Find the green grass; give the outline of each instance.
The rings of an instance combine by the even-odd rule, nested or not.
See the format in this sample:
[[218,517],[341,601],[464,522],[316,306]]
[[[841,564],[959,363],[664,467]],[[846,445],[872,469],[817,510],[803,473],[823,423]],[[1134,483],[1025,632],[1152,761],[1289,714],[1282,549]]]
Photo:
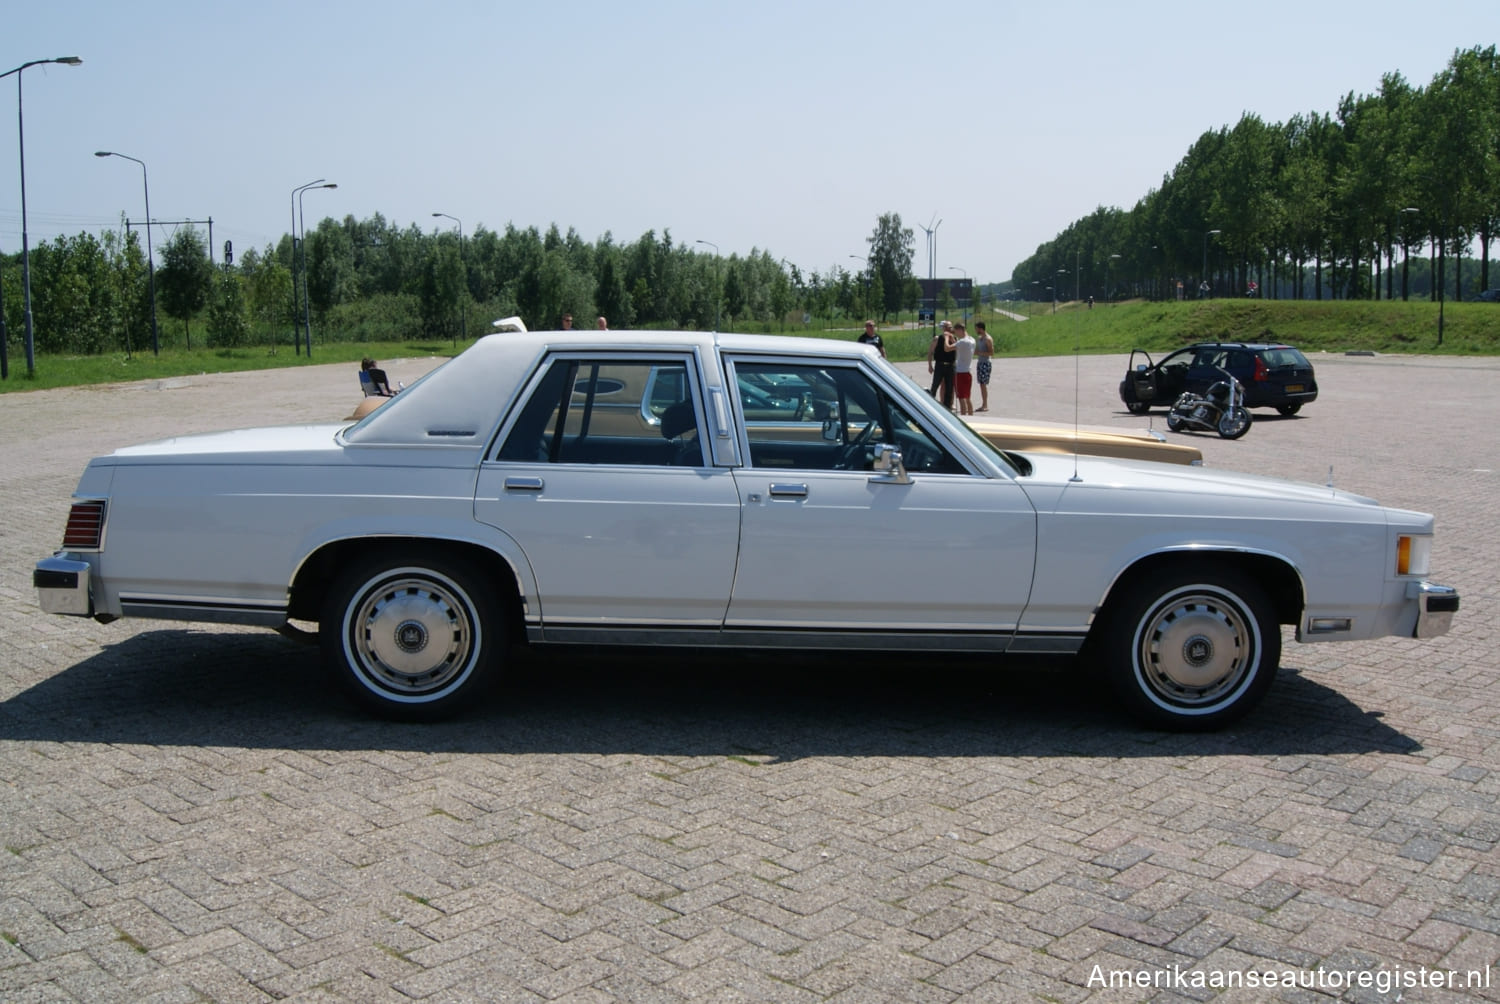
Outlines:
[[[1124,353],[1139,347],[1158,353],[1201,340],[1277,341],[1295,345],[1307,351],[1500,355],[1500,305],[1485,303],[1446,303],[1443,345],[1437,345],[1438,305],[1427,301],[1284,301],[1220,299],[1203,301],[1077,305],[1015,304],[1016,312],[1031,315],[1019,322],[997,313],[983,312],[975,319],[985,319],[1001,356],[1039,356],[1072,353]],[[37,356],[35,376],[26,376],[23,357],[12,351],[9,379],[0,382],[0,393],[68,386],[155,379],[211,372],[227,372],[359,361],[365,354],[381,360],[458,354],[469,343],[436,340],[398,342],[329,342],[315,345],[311,359],[281,345],[274,352],[264,346],[235,349],[164,349],[158,357],[146,352],[104,354],[96,356]],[[894,361],[924,360],[932,329],[882,328],[887,354]],[[860,329],[850,325],[832,328],[787,326],[786,333],[853,341]]]
[[9,379],[0,382],[0,393],[70,386],[156,379],[195,374],[245,371],[346,362],[356,365],[366,354],[382,361],[399,358],[455,355],[470,343],[435,340],[429,342],[353,343],[314,344],[314,356],[298,355],[283,345],[273,353],[265,347],[226,349],[202,349],[164,348],[158,356],[148,350],[127,356],[119,352],[91,356],[37,355],[34,377],[26,376],[24,360],[11,353]]

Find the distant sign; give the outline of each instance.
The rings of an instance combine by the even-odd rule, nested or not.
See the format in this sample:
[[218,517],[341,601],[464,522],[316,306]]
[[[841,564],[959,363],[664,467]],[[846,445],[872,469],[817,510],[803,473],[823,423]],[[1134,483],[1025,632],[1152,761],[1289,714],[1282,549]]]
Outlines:
[[233,252],[232,241],[227,240],[224,242],[223,255],[224,263],[227,265],[233,263]]

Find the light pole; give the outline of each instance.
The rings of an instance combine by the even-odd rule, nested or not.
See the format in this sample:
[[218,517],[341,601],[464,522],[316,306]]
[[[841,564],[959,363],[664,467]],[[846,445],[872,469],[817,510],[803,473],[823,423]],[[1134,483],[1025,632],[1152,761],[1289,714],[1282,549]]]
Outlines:
[[[0,73],[0,78],[12,75],[17,77],[18,139],[20,182],[23,267],[24,343],[28,379],[35,374],[34,350],[34,333],[29,280],[29,246],[27,226],[24,147],[24,129],[22,71],[33,66],[53,63],[72,66],[81,65],[82,59],[76,56],[54,58],[30,61],[4,73]],[[0,376],[8,376],[8,353],[0,348],[0,360],[4,371]]]
[[460,219],[445,213],[435,212],[431,216],[446,218],[454,221],[457,225],[459,241],[460,261],[464,271],[464,280],[463,287],[459,294],[460,298],[462,315],[461,320],[461,330],[463,338],[467,341],[466,314],[466,300],[463,294],[467,289],[467,274],[464,254],[463,225]]
[[1112,284],[1111,286],[1112,267],[1113,261],[1122,258],[1120,254],[1117,253],[1109,255],[1106,261],[1106,297],[1113,306]]
[[95,157],[117,157],[135,162],[141,166],[143,174],[143,189],[145,205],[148,252],[148,284],[152,332],[152,350],[154,355],[159,355],[159,338],[154,281],[154,256],[152,248],[151,227],[151,216],[149,208],[149,186],[145,162],[131,156],[111,151],[96,151]]
[[290,267],[293,299],[291,312],[294,326],[294,350],[297,355],[301,355],[301,339],[299,323],[298,282],[298,259],[297,254],[299,241],[297,223],[297,198],[300,192],[324,182],[326,180],[321,178],[291,190],[291,213],[290,234],[292,243]]
[[306,344],[306,353],[309,360],[311,356],[310,297],[308,286],[305,235],[305,217],[302,200],[306,190],[317,189],[335,189],[339,186],[335,183],[323,183],[303,187],[297,194],[298,226],[301,233],[302,257],[302,293],[304,316],[303,326]]
[[[948,266],[949,270],[958,271],[962,274],[967,285],[969,276],[966,270],[960,267],[952,266]],[[967,306],[963,312],[963,318],[966,323],[969,319],[970,314]],[[966,291],[970,293],[969,301],[969,307],[972,307],[972,286],[968,286]]]
[[1203,239],[1203,262],[1202,271],[1200,275],[1200,282],[1207,282],[1207,242],[1209,236],[1214,235],[1221,234],[1223,230],[1217,229],[1213,229],[1205,232]]
[[[1053,288],[1053,314],[1055,315],[1057,309],[1059,293],[1059,289],[1061,278],[1055,281]],[[1067,273],[1067,269],[1057,269],[1057,276],[1065,276]]]
[[712,247],[715,252],[715,317],[714,332],[719,331],[721,294],[719,287],[719,269],[720,253],[718,245],[712,242],[704,240],[696,240],[695,243]]

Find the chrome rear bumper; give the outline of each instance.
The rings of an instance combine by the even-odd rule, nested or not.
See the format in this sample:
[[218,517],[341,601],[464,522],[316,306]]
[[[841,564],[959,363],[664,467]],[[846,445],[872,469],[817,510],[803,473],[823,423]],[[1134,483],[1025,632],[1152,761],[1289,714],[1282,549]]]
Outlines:
[[90,574],[91,567],[89,563],[57,555],[37,561],[33,574],[33,586],[37,589],[40,607],[44,612],[80,616],[91,616]]

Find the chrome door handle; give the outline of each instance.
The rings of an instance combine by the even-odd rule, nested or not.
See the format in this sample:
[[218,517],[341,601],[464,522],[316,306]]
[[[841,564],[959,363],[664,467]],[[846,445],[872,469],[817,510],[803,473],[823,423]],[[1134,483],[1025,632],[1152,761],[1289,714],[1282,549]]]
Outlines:
[[774,498],[806,498],[810,492],[806,484],[772,483],[769,488],[769,494]]
[[544,489],[544,480],[539,477],[518,477],[507,477],[504,481],[504,488],[508,491],[516,491],[539,492]]

